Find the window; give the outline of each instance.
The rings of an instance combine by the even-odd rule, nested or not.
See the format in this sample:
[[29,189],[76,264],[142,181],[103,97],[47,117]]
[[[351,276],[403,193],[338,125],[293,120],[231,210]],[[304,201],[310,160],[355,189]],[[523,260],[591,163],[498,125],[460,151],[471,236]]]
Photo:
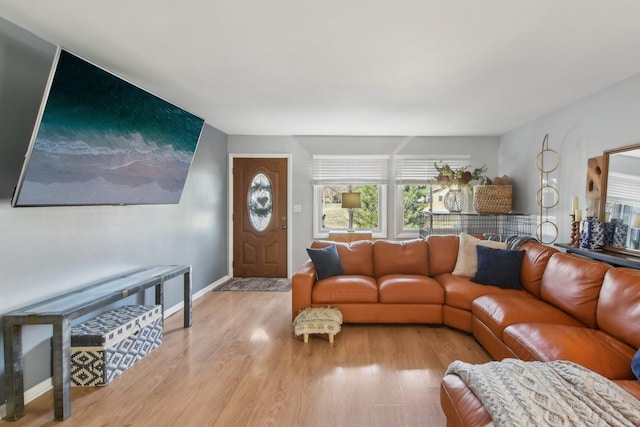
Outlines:
[[321,232],[326,233],[333,230],[347,230],[349,219],[348,210],[341,207],[341,194],[347,192],[359,192],[361,195],[361,208],[354,210],[354,217],[353,221],[354,229],[380,231],[380,214],[379,209],[381,197],[381,186],[372,184],[354,185],[342,184],[319,185],[317,191],[321,192],[322,203],[321,212]]
[[450,155],[446,156],[397,156],[395,162],[396,170],[395,174],[397,187],[396,218],[396,237],[412,237],[417,236],[420,224],[421,212],[426,209],[437,210],[444,210],[443,199],[445,191],[437,184],[432,185],[429,181],[435,179],[437,173],[434,164],[443,162],[448,164],[453,168],[463,167],[469,164],[470,156],[461,156]]
[[359,192],[361,196],[361,208],[354,210],[353,221],[354,229],[371,230],[376,238],[386,237],[386,186],[388,178],[388,156],[313,156],[314,211],[314,238],[326,238],[331,230],[347,230],[349,222],[349,215],[348,210],[341,207],[341,197],[343,192]]

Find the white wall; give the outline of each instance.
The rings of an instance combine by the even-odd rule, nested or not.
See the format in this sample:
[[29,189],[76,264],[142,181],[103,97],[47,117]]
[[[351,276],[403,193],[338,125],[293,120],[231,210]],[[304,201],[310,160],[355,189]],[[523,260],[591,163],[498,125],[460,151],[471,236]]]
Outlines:
[[570,238],[570,224],[571,200],[573,195],[580,196],[580,209],[586,209],[585,195],[587,178],[587,159],[601,155],[604,150],[640,143],[640,73],[561,109],[515,129],[501,136],[498,154],[500,171],[515,178],[519,184],[517,197],[514,201],[517,210],[534,214],[539,213],[536,197],[540,177],[534,163],[535,158],[541,147],[544,135],[549,133],[549,147],[560,153],[560,167],[551,175],[557,178],[560,200],[558,206],[550,210],[548,214],[556,216],[559,233],[558,242],[568,242]]
[[[18,179],[53,58],[55,47],[8,22],[0,19],[0,273],[0,313],[79,287],[105,277],[148,265],[163,264],[177,264],[192,265],[192,280],[194,292],[204,288],[227,274],[227,135],[210,126],[205,126],[180,203],[173,205],[11,208],[11,195]],[[25,368],[25,388],[29,388],[50,376],[50,344],[51,328],[47,326],[24,327]],[[170,308],[183,300],[182,281],[178,278],[168,281],[165,291],[165,304]],[[0,402],[4,402],[4,356],[0,352]]]
[[[549,147],[560,154],[560,167],[549,176],[556,179],[560,197],[559,205],[547,212],[558,224],[558,242],[568,242],[570,234],[569,218],[572,196],[579,196],[581,209],[586,209],[585,191],[588,158],[601,155],[604,150],[640,143],[640,74],[638,74],[529,123],[523,125],[499,137],[344,137],[248,136],[229,136],[229,153],[291,153],[293,158],[293,203],[303,205],[302,213],[294,214],[293,223],[294,230],[293,255],[294,270],[307,258],[304,250],[312,238],[312,223],[311,158],[316,154],[471,154],[474,165],[487,164],[489,176],[506,174],[512,178],[514,185],[514,211],[538,215],[540,210],[536,202],[536,195],[540,181],[540,174],[535,165],[535,157],[541,149],[544,136],[549,133]],[[389,237],[393,238],[393,224],[389,224]],[[394,200],[393,188],[390,188],[389,200]]]
[[[313,207],[312,194],[312,156],[316,154],[321,155],[354,155],[365,154],[369,155],[424,154],[444,155],[453,154],[471,154],[471,162],[474,167],[484,164],[488,167],[488,175],[493,176],[498,172],[497,151],[499,141],[497,137],[391,137],[379,136],[373,137],[361,136],[357,137],[349,136],[250,136],[230,135],[228,139],[228,153],[261,153],[265,154],[284,153],[292,155],[292,204],[302,206],[302,213],[294,213],[290,224],[293,237],[293,272],[308,258],[305,250],[312,239],[312,211]],[[389,222],[388,226],[389,238],[394,238],[394,216],[392,200],[396,197],[394,186],[390,186],[388,195],[389,205]]]

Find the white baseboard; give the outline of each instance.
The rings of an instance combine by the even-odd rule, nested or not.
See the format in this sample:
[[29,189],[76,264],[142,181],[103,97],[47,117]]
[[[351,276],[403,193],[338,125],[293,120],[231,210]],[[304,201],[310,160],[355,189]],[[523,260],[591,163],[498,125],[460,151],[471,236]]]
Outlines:
[[[53,388],[51,377],[25,391],[24,395],[25,405]],[[192,301],[199,299],[207,293],[229,280],[229,276],[227,275],[192,295]],[[183,309],[183,302],[179,302],[179,303],[169,308],[165,309],[164,314],[164,319]],[[6,417],[6,404],[0,405],[0,418]]]
[[[192,302],[198,299],[215,288],[225,283],[229,280],[229,276],[226,275],[204,288],[192,295]],[[169,308],[165,308],[164,313],[164,317],[165,319],[179,311],[183,309],[183,303],[182,301],[177,304]]]
[[228,274],[220,279],[213,283],[208,286],[199,292],[199,293],[203,293],[203,294],[212,290],[220,286],[230,280],[231,278]]

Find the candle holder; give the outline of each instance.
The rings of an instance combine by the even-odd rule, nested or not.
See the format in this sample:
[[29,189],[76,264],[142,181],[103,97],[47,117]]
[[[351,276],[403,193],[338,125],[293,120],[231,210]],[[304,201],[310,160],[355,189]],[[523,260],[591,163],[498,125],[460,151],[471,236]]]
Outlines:
[[576,217],[574,214],[570,214],[571,224],[571,246],[575,247],[579,247],[580,241],[580,222],[576,221]]

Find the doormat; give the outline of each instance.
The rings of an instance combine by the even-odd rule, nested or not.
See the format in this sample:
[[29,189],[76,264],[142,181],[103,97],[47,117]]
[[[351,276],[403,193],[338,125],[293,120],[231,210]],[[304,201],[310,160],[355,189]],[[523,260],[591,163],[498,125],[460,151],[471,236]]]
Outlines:
[[233,278],[219,286],[213,289],[213,291],[272,291],[287,292],[291,290],[291,281],[286,278],[272,278],[250,277],[248,278]]

